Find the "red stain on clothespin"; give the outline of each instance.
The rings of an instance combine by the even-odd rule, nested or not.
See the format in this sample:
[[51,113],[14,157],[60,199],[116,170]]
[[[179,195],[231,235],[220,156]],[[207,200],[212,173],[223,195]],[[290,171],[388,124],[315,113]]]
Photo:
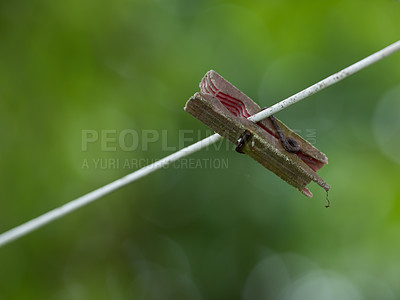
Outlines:
[[247,154],[268,169],[299,190],[308,197],[312,197],[312,193],[305,187],[313,180],[328,192],[330,186],[315,172],[328,163],[328,157],[273,116],[256,123],[246,119],[261,110],[257,104],[212,69],[205,75],[200,84],[200,93],[196,93],[186,104],[185,110],[201,121],[222,136],[234,143],[238,152]]

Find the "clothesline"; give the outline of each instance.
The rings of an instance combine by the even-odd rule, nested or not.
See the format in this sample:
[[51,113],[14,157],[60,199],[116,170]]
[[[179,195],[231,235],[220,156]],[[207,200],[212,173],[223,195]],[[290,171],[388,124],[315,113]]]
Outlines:
[[[27,222],[1,234],[0,237],[0,247],[66,215],[94,201],[99,199],[112,192],[149,174],[158,170],[171,163],[200,150],[222,139],[221,135],[215,134],[206,138],[180,150],[158,161],[131,173],[117,180],[112,182],[67,203]],[[298,93],[248,118],[250,121],[257,122],[270,116],[318,92],[327,87],[332,85],[378,61],[400,50],[400,40],[383,49],[322,80]]]

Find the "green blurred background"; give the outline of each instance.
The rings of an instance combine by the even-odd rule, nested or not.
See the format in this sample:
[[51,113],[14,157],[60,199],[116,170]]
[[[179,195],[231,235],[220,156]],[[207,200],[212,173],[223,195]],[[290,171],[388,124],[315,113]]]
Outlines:
[[[329,158],[329,164],[319,172],[332,187],[330,194],[332,208],[325,209],[325,193],[315,183],[310,186],[315,198],[307,198],[249,158],[235,154],[231,145],[224,142],[219,150],[212,147],[189,157],[197,161],[208,159],[229,161],[229,168],[173,166],[159,171],[27,236],[0,249],[0,299],[309,299],[400,299],[400,117],[400,52],[276,115],[299,133],[315,132],[314,142]],[[0,154],[1,180],[0,233],[7,230],[124,175],[137,168],[106,165],[110,160],[159,159],[174,151],[165,148],[166,138],[160,138],[133,151],[122,150],[119,142],[110,142],[115,150],[105,151],[100,137],[83,150],[82,130],[93,130],[100,135],[108,129],[117,140],[122,130],[135,130],[140,138],[149,132],[167,135],[167,146],[180,146],[182,129],[195,141],[209,133],[206,127],[183,110],[185,102],[198,88],[199,81],[208,69],[214,69],[263,106],[268,106],[398,40],[400,29],[400,2],[395,0],[349,1],[237,1],[209,0],[23,1],[0,1]],[[95,167],[92,162],[100,158],[104,167]],[[85,159],[90,163],[88,168],[82,167]]]

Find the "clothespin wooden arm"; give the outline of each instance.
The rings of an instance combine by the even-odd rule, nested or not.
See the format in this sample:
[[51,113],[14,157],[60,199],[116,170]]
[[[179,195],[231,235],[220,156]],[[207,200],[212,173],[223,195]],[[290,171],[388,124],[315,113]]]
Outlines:
[[236,145],[244,132],[248,132],[251,136],[250,140],[241,150],[290,184],[295,187],[308,197],[312,197],[312,193],[305,187],[313,180],[327,191],[331,188],[315,171],[328,162],[325,155],[292,131],[277,119],[284,133],[295,138],[302,147],[300,153],[288,153],[282,146],[280,141],[276,136],[275,130],[270,120],[265,120],[255,123],[247,119],[250,115],[249,111],[255,113],[259,111],[259,106],[214,71],[210,71],[205,76],[200,85],[202,93],[197,93],[186,102],[185,110],[194,116],[215,131]]

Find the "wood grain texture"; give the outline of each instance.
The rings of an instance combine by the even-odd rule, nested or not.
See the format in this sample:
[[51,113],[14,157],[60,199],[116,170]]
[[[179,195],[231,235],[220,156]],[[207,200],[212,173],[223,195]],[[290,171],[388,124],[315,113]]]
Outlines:
[[222,136],[235,144],[243,132],[247,130],[253,134],[252,139],[243,147],[243,152],[251,157],[307,196],[312,198],[312,194],[306,187],[312,180],[318,184],[327,191],[331,188],[315,171],[319,169],[328,162],[327,156],[291,130],[278,119],[279,125],[286,136],[294,138],[301,146],[299,153],[290,153],[285,150],[277,137],[275,128],[269,119],[262,120],[256,124],[246,118],[260,111],[260,107],[248,97],[214,71],[209,71],[204,77],[200,84],[201,93],[197,93],[186,102],[185,110]]

